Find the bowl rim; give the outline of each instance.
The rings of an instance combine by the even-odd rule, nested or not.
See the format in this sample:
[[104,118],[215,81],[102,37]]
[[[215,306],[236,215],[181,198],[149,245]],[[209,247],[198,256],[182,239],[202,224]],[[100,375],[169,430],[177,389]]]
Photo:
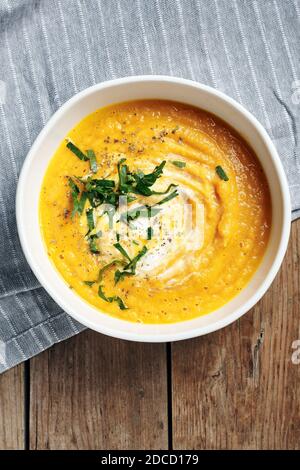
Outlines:
[[[134,75],[110,80],[99,83],[85,89],[74,95],[63,104],[50,118],[33,143],[24,161],[19,177],[16,194],[16,217],[18,234],[24,255],[31,269],[41,284],[58,305],[68,314],[80,323],[96,331],[116,338],[141,342],[164,342],[182,340],[204,335],[218,330],[232,323],[249,311],[262,297],[270,287],[282,263],[288,245],[291,223],[291,205],[289,188],[287,178],[275,146],[261,123],[242,105],[224,93],[209,86],[201,83],[183,78],[164,75]],[[35,154],[35,150],[47,135],[48,131],[58,118],[68,110],[76,102],[92,93],[113,86],[142,82],[166,82],[188,86],[199,90],[203,90],[219,98],[233,107],[246,118],[259,134],[267,148],[278,177],[281,188],[283,206],[282,210],[283,214],[279,246],[269,269],[259,288],[252,294],[248,300],[226,317],[212,322],[208,325],[197,327],[188,331],[180,331],[175,333],[141,334],[96,324],[74,310],[61,299],[36,266],[31,254],[30,248],[27,244],[22,225],[21,208],[23,195],[30,166]],[[187,322],[178,322],[183,324]]]

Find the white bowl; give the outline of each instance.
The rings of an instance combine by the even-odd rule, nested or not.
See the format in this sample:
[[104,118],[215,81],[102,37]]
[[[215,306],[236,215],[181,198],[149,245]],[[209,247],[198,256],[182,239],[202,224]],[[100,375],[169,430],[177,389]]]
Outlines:
[[[275,147],[262,126],[247,110],[226,95],[207,86],[187,80],[164,76],[140,76],[113,80],[96,85],[81,92],[72,98],[55,113],[37,138],[25,160],[18,184],[16,206],[18,231],[23,249],[28,262],[39,281],[57,303],[72,317],[88,327],[104,334],[124,339],[146,342],[162,342],[179,340],[194,337],[215,331],[231,323],[240,317],[256,304],[269,287],[278,271],[286,250],[290,231],[291,213],[289,190],[285,174]],[[43,243],[39,224],[38,209],[41,184],[50,159],[65,136],[76,124],[93,111],[110,104],[130,100],[154,98],[179,101],[204,109],[218,116],[238,131],[254,149],[265,171],[270,187],[273,212],[272,228],[267,251],[260,266],[249,283],[238,295],[225,305],[212,313],[188,321],[170,324],[138,324],[111,317],[87,303],[68,287],[49,259]]]

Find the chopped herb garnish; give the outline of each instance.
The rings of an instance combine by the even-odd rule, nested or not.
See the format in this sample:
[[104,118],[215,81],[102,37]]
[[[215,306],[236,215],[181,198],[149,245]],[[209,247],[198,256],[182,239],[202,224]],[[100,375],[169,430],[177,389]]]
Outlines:
[[130,263],[125,266],[125,270],[129,270],[135,271],[137,263],[146,253],[148,250],[146,246],[144,246],[140,251],[130,262]]
[[87,158],[88,158],[90,162],[90,166],[91,170],[93,173],[97,173],[98,169],[97,161],[96,160],[96,156],[93,150],[89,149],[91,150],[87,150]]
[[77,207],[77,211],[79,214],[80,215],[82,214],[84,209],[87,198],[87,194],[86,192],[82,192],[80,199],[78,202]]
[[119,296],[115,296],[107,297],[103,291],[102,286],[100,285],[98,290],[98,294],[100,298],[101,298],[105,301],[110,303],[115,302],[117,302],[119,306],[120,309],[123,310],[128,309],[121,298]]
[[[118,163],[118,167],[119,183],[117,188],[114,180],[104,179],[94,179],[90,177],[84,178],[76,178],[80,183],[84,185],[83,198],[80,205],[78,199],[79,189],[74,182],[73,191],[74,213],[78,212],[82,213],[85,202],[87,198],[92,208],[95,208],[103,204],[107,204],[117,209],[119,205],[119,199],[121,196],[126,198],[127,204],[135,200],[137,194],[145,196],[149,196],[163,194],[168,194],[172,188],[178,187],[174,183],[170,184],[166,190],[162,191],[156,191],[150,188],[162,174],[166,161],[162,161],[161,164],[156,166],[153,172],[146,175],[138,169],[135,173],[129,171],[128,166],[124,163],[126,159],[122,158]],[[145,211],[138,214],[140,208],[136,208],[133,213],[128,212],[128,221],[133,220],[143,215]],[[89,160],[94,170],[96,170],[95,162],[94,158],[95,154],[92,150],[88,150]],[[109,217],[110,226],[112,229],[112,220],[113,212],[106,211]],[[71,149],[75,148],[73,143],[69,142]],[[121,219],[127,218],[122,214]],[[151,216],[156,215],[152,212]],[[173,193],[171,198],[175,197]],[[156,209],[155,213],[159,212]]]
[[[91,176],[75,177],[80,186],[75,183],[73,179],[69,177],[69,184],[73,201],[73,207],[72,216],[77,213],[82,214],[87,199],[90,205],[86,212],[88,231],[86,237],[90,250],[94,254],[100,254],[98,239],[102,236],[102,231],[96,232],[94,213],[94,209],[103,205],[103,211],[102,215],[107,214],[109,218],[109,224],[111,229],[115,212],[122,204],[122,198],[128,204],[137,199],[136,195],[149,196],[167,194],[164,198],[152,205],[141,205],[120,214],[119,221],[123,221],[129,224],[141,216],[149,219],[157,214],[162,210],[159,206],[178,196],[177,185],[171,183],[165,191],[156,191],[151,188],[162,174],[166,161],[163,161],[155,167],[152,173],[145,174],[140,170],[133,172],[129,170],[128,165],[124,163],[127,159],[123,158],[118,162],[118,174],[119,180],[117,184],[112,180],[104,178],[95,180]],[[124,259],[115,259],[101,268],[97,280],[93,281],[82,281],[89,287],[96,283],[101,283],[105,271],[116,265],[122,267],[114,272],[115,285],[126,277],[135,275],[137,264],[147,251],[146,245],[132,259],[120,242],[120,234],[117,233],[115,247],[122,255]],[[98,168],[95,153],[91,150],[87,150],[87,156],[71,142],[66,145],[76,156],[82,160],[90,162],[90,167],[93,173],[97,172]],[[119,296],[106,297],[101,284],[97,294],[108,303],[117,302],[121,310],[128,308]],[[147,239],[151,241],[153,234],[153,229],[150,225],[147,229]],[[174,161],[175,166],[185,167],[184,162]],[[132,240],[133,244],[139,246],[138,241]]]
[[87,198],[87,196],[86,192],[83,192],[79,198],[80,191],[78,187],[70,177],[69,179],[69,185],[71,189],[71,194],[73,202],[73,208],[71,216],[72,218],[74,217],[76,213],[82,214]]
[[160,195],[167,194],[172,188],[176,188],[178,186],[176,185],[172,183],[172,185],[171,183],[165,191],[158,192],[160,191],[152,191],[152,195]]
[[160,201],[156,203],[158,204],[156,205],[161,205],[169,201],[178,196],[178,191],[176,190],[174,191],[166,197]]
[[116,284],[120,281],[124,279],[126,277],[135,275],[135,272],[129,271],[123,271],[117,270],[115,273],[114,277],[115,283]]
[[147,218],[153,217],[158,214],[161,210],[162,209],[152,206],[138,206],[137,208],[130,210],[125,213],[121,213],[120,220],[124,222],[129,222],[129,223],[135,220],[140,217],[149,217]]
[[100,252],[99,247],[98,249],[97,239],[100,238],[96,235],[91,235],[93,236],[89,237],[89,245],[90,251],[94,254],[99,254]]
[[100,193],[105,190],[107,191],[110,187],[110,190],[115,187],[115,183],[113,180],[101,179],[93,179],[89,178],[87,181],[86,191],[92,191],[94,190]]
[[146,196],[158,195],[167,194],[170,190],[173,187],[177,187],[177,185],[171,183],[165,191],[155,191],[151,189],[142,182],[139,182],[135,188],[134,187],[134,191],[138,194],[140,194]]
[[[129,171],[128,166],[124,164],[126,159],[122,158],[118,164],[119,186],[119,194],[125,194],[132,193],[147,196],[158,194],[165,194],[170,191],[171,187],[176,187],[172,183],[166,190],[162,192],[158,192],[151,189],[150,188],[162,174],[166,161],[161,162],[161,164],[155,167],[154,171],[149,174],[145,174],[139,170],[135,173]],[[134,200],[132,196],[128,197],[128,202]]]
[[88,232],[87,237],[87,238],[89,245],[90,251],[94,254],[99,254],[100,252],[97,241],[102,235],[102,231],[98,231],[97,233],[92,233]]
[[150,240],[152,239],[153,233],[153,229],[150,225],[147,229],[147,239]]
[[72,190],[72,195],[74,197],[73,195],[77,195],[76,196],[80,193],[80,191],[78,187],[74,182],[71,177],[70,179],[69,177],[69,185]]
[[75,145],[70,141],[66,144],[67,148],[71,150],[79,159],[85,161],[89,160],[89,158]]
[[95,228],[94,219],[93,210],[91,207],[90,209],[86,211],[87,220],[89,232],[93,230]]
[[146,253],[148,251],[146,246],[144,246],[134,258],[125,266],[123,271],[121,271],[117,270],[115,274],[115,284],[122,280],[126,277],[130,276],[135,275],[136,266],[138,262]]
[[219,165],[215,168],[217,174],[220,178],[221,179],[225,181],[228,181],[229,179],[226,173],[223,168]]
[[147,196],[149,196],[156,193],[149,189],[163,173],[163,169],[166,163],[166,161],[162,161],[160,165],[156,166],[153,172],[149,174],[146,174],[146,175],[141,172],[136,172],[138,173],[133,174],[133,176],[136,182],[136,186],[135,186],[134,190],[137,194],[141,194]]
[[172,161],[172,164],[177,167],[179,168],[183,168],[186,167],[186,163],[182,161],[180,161],[174,160],[176,161]]
[[114,247],[126,258],[131,262],[132,261],[130,257],[126,251],[121,245],[120,243],[116,243],[115,245],[114,243]]
[[127,165],[123,164],[126,160],[125,158],[122,158],[118,163],[119,186],[119,193],[121,194],[125,194],[132,191],[130,190],[132,189],[131,185],[134,181],[134,179],[132,175],[129,171]]
[[83,281],[85,285],[89,286],[90,287],[94,286],[92,285],[97,281]]
[[124,264],[121,260],[115,259],[106,265],[102,267],[99,271],[98,280],[98,282],[101,282],[103,277],[104,272],[105,272],[111,267],[117,264],[121,265],[125,265]]

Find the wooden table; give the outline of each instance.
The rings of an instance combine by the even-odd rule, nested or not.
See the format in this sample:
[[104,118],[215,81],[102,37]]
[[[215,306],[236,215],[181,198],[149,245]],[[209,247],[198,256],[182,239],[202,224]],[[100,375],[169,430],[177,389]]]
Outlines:
[[300,221],[293,223],[289,249],[280,272],[269,291],[255,308],[234,324],[218,332],[196,339],[170,344],[140,344],[113,339],[88,331],[54,347],[29,361],[0,376],[0,449],[242,449],[300,449],[300,365],[292,363],[293,348],[291,343],[300,338]]

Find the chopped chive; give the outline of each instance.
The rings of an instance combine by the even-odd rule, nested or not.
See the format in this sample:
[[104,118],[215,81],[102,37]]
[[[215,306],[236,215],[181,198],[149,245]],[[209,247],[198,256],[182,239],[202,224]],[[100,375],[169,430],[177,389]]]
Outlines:
[[113,301],[117,302],[119,306],[120,310],[127,310],[128,308],[124,303],[122,299],[118,296],[114,296],[113,299]]
[[178,196],[178,191],[176,190],[174,191],[166,197],[157,203],[157,205],[161,205],[169,201]]
[[150,225],[147,229],[147,239],[150,240],[152,239],[153,233],[153,229]]
[[86,192],[82,192],[80,200],[78,202],[77,208],[77,212],[81,215],[83,212],[87,198],[87,194]]
[[143,182],[146,186],[152,186],[156,181],[162,174],[163,173],[163,169],[166,163],[165,159],[164,161],[161,162],[160,165],[156,166],[153,172],[149,174],[145,175],[141,178]]
[[179,168],[183,168],[186,167],[186,163],[182,161],[176,160],[171,162],[173,163],[172,164],[177,167]]
[[[135,172],[130,171],[124,157],[119,161],[118,167],[119,182],[117,186],[114,180],[104,179],[94,179],[90,176],[75,178],[83,185],[78,187],[71,177],[69,183],[73,201],[72,216],[77,213],[82,214],[87,199],[90,205],[86,212],[88,230],[87,239],[91,253],[99,254],[100,252],[97,240],[102,235],[101,231],[96,233],[94,214],[94,209],[104,204],[102,215],[107,213],[111,229],[113,224],[113,217],[120,204],[119,199],[122,195],[129,204],[136,199],[135,195],[149,196],[167,194],[164,198],[153,205],[146,204],[127,211],[126,213],[121,213],[118,222],[123,221],[129,224],[140,217],[147,217],[150,225],[150,219],[162,210],[159,206],[178,196],[177,185],[171,183],[165,191],[155,191],[150,188],[162,174],[166,161],[163,161],[155,167],[153,173],[145,174],[139,170]],[[116,259],[99,269],[98,281],[82,281],[90,287],[95,283],[100,283],[106,270],[115,265],[122,266],[114,272],[114,278],[116,284],[125,278],[136,274],[137,262],[149,251],[145,245],[132,259],[120,243],[120,234],[116,233],[116,242],[113,246],[122,254],[123,259]],[[89,160],[91,169],[95,174],[98,168],[95,153],[90,148],[85,154],[70,141],[66,146],[83,161]],[[100,284],[98,293],[101,298],[108,302],[117,302],[121,310],[127,308],[121,298],[117,296],[106,297]],[[153,236],[153,228],[149,225],[147,229],[147,239],[151,240]],[[181,168],[186,166],[185,162],[173,161],[172,163]],[[132,240],[133,244],[140,246],[136,240]],[[107,204],[110,208],[106,209]],[[170,192],[173,187],[174,191]]]
[[87,193],[83,192],[80,198],[79,197],[80,191],[78,187],[70,177],[68,181],[68,182],[71,189],[71,194],[73,202],[73,208],[71,216],[72,218],[74,217],[76,213],[82,214],[87,198]]
[[172,183],[169,185],[165,191],[154,191],[147,186],[140,182],[139,182],[133,190],[138,194],[140,194],[143,196],[151,196],[161,194],[167,194],[170,190],[172,188],[177,188],[177,184]]
[[100,285],[98,290],[98,294],[100,298],[101,298],[105,301],[110,303],[115,302],[117,302],[119,306],[120,309],[123,310],[128,309],[121,298],[119,296],[115,296],[107,297],[103,291],[102,286]]
[[90,162],[90,166],[91,170],[93,173],[97,173],[98,169],[97,160],[96,161],[96,156],[93,150],[89,149],[88,151],[87,149],[87,158],[88,158]]
[[115,182],[113,180],[97,179],[92,179],[90,178],[86,181],[82,181],[82,182],[86,183],[86,189],[89,191],[96,190],[94,191],[100,192],[104,190],[105,187],[107,191],[108,189],[112,190],[115,186]]
[[126,277],[135,275],[135,273],[131,271],[123,271],[117,270],[115,273],[114,277],[115,283],[116,284],[120,281],[124,279]]
[[136,256],[125,266],[123,271],[116,270],[115,275],[115,284],[122,280],[126,277],[130,276],[135,275],[135,272],[137,263],[146,253],[148,251],[146,246],[144,246]]
[[221,179],[225,181],[228,181],[229,179],[226,173],[223,168],[219,165],[215,168],[217,174],[220,178]]
[[115,245],[114,243],[114,247],[126,258],[131,262],[132,261],[130,257],[126,251],[121,245],[120,243],[116,243]]
[[87,220],[89,232],[93,230],[95,228],[94,219],[93,210],[91,207],[90,209],[86,211]]
[[135,220],[140,217],[149,217],[147,218],[153,217],[158,214],[161,210],[160,208],[152,206],[140,206],[127,212],[121,214],[120,219],[123,222],[129,222],[129,223]]
[[102,267],[99,271],[98,280],[98,282],[101,282],[103,277],[104,272],[105,272],[111,267],[117,264],[121,265],[125,265],[124,264],[121,260],[115,259],[106,265]]
[[70,150],[81,160],[86,161],[90,159],[75,145],[70,141],[69,141],[66,146]]
[[97,235],[93,235],[93,236],[89,238],[89,245],[90,251],[94,254],[99,254],[100,252],[99,247],[98,249],[97,239],[98,239]]
[[168,187],[165,191],[152,191],[151,189],[151,194],[148,195],[163,195],[168,193],[171,189],[171,188],[175,188],[178,186],[172,183]]
[[129,270],[135,271],[137,263],[146,253],[148,250],[146,246],[144,246],[140,251],[130,262],[130,263],[125,266],[125,270]]
[[72,196],[73,194],[77,196],[80,192],[79,188],[78,187],[74,182],[71,177],[69,177],[68,182],[69,185],[72,190]]
[[90,287],[94,286],[92,285],[97,281],[83,281],[85,285],[89,286]]
[[110,302],[104,293],[101,285],[100,285],[98,290],[98,294],[100,298],[101,298],[107,302]]

